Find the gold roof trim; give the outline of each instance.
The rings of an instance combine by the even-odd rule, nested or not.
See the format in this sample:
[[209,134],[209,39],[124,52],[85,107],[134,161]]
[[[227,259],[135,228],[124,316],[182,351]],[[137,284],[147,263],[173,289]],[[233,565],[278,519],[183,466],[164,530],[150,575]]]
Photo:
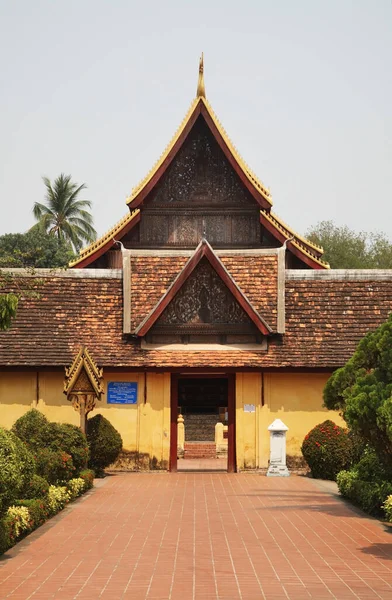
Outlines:
[[103,383],[103,369],[98,367],[88,351],[86,347],[81,347],[73,362],[69,368],[65,368],[65,377],[63,393],[69,396],[72,392],[76,382],[83,368],[84,369],[90,381],[98,400],[104,392]]
[[130,204],[150,181],[166,159],[182,133],[199,103],[203,103],[229,150],[249,181],[268,202],[272,206],[272,197],[270,191],[262,183],[251,170],[242,158],[231,141],[223,127],[219,121],[207,100],[202,96],[195,98],[180,126],[170,142],[158,160],[143,180],[137,186],[133,188],[131,195],[127,200],[127,204]]
[[69,263],[69,267],[73,267],[86,258],[90,256],[98,250],[107,243],[111,239],[115,238],[118,234],[127,224],[131,222],[136,215],[139,214],[139,209],[135,209],[135,210],[126,215],[107,232],[100,238],[82,250],[80,252],[78,257]]
[[304,237],[292,230],[292,228],[288,226],[286,222],[284,221],[274,213],[271,212],[269,213],[262,209],[261,211],[264,215],[269,217],[270,222],[284,229],[288,233],[295,236],[297,240],[302,241],[305,245],[310,247],[321,253],[325,252],[324,251],[323,247],[316,244],[310,241]]
[[239,165],[250,182],[261,194],[269,203],[271,205],[273,204],[271,192],[258,178],[243,159],[231,141],[228,135],[217,117],[208,101],[204,98],[201,98],[209,114],[222,137],[236,161]]
[[310,251],[305,244],[308,244],[318,250],[323,251],[321,247],[315,245],[298,235],[290,228],[286,228],[284,224],[274,215],[263,210],[259,211],[261,212],[265,218],[279,230],[288,238],[294,236],[296,237],[291,242],[294,246],[306,255],[317,263],[325,268],[330,268],[330,264],[324,261],[315,254]]

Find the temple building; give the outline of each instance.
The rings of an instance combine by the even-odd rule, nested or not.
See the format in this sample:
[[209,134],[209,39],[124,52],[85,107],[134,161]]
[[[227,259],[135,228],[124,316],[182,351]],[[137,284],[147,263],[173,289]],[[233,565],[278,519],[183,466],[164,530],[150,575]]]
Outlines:
[[299,457],[302,439],[313,426],[329,417],[340,423],[339,416],[322,408],[322,390],[331,372],[345,363],[364,334],[380,325],[392,310],[392,271],[332,271],[322,258],[323,250],[294,232],[273,213],[271,193],[241,159],[207,100],[201,59],[197,94],[186,116],[160,159],[127,200],[128,214],[100,239],[83,250],[67,271],[40,270],[35,274],[13,271],[23,280],[37,278],[38,298],[28,296],[21,300],[12,328],[0,334],[0,425],[8,427],[30,407],[37,407],[51,419],[84,424],[88,412],[101,412],[121,432],[130,467],[179,470],[184,459],[213,457],[229,471],[268,467],[269,454],[269,425],[278,417],[287,427],[287,457]]

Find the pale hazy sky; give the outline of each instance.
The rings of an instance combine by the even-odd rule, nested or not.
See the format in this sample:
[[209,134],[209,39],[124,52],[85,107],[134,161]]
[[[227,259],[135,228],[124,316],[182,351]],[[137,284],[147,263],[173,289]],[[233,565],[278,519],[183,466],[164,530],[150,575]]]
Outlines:
[[167,145],[195,96],[200,52],[204,51],[207,98],[240,153],[272,193],[275,213],[301,234],[311,225],[328,218],[357,230],[384,231],[392,240],[392,0],[169,0],[163,1],[103,0],[0,0],[0,233],[26,231],[34,222],[31,210],[34,202],[44,200],[43,174],[53,179],[63,171],[89,186],[84,197],[92,201],[96,228],[100,236],[128,212],[124,201],[135,185],[142,179]]

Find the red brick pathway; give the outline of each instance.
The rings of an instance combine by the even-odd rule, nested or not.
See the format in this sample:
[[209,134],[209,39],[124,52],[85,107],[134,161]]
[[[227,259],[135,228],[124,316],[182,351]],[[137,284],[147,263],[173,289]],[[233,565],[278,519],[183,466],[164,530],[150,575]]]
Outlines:
[[57,516],[10,551],[0,561],[0,598],[25,600],[146,599],[184,600],[235,599],[251,600],[262,599],[392,599],[392,536],[384,525],[360,515],[337,498],[323,491],[314,481],[302,477],[270,478],[256,474],[196,473],[158,474],[119,474],[106,478],[99,487]]

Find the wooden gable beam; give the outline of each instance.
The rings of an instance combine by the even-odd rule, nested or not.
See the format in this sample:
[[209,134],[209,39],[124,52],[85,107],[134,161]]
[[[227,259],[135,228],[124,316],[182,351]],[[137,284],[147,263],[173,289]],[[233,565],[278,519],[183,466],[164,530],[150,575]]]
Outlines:
[[260,332],[264,335],[268,335],[272,333],[272,329],[258,313],[238,286],[210,245],[205,239],[202,239],[195,251],[182,270],[165,293],[157,304],[135,330],[134,334],[140,337],[145,336],[161,315],[170,302],[175,296],[203,258],[205,257],[239,304]]

